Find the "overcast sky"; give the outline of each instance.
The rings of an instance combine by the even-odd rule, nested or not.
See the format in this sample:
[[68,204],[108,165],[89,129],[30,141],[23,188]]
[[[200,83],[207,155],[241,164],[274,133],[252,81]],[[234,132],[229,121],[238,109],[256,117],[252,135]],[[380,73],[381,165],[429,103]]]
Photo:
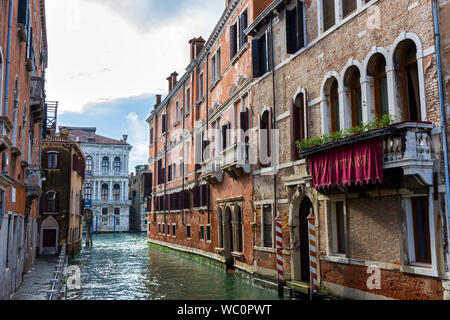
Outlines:
[[225,1],[221,0],[47,0],[46,5],[49,58],[49,66],[47,70],[47,100],[59,100],[58,125],[73,126],[94,126],[99,129],[96,133],[120,140],[123,134],[128,134],[130,144],[134,146],[130,159],[130,170],[136,165],[148,163],[148,127],[145,121],[155,101],[154,94],[167,94],[167,78],[174,70],[182,75],[189,62],[189,53],[188,40],[201,35],[206,41],[212,31],[224,9]]

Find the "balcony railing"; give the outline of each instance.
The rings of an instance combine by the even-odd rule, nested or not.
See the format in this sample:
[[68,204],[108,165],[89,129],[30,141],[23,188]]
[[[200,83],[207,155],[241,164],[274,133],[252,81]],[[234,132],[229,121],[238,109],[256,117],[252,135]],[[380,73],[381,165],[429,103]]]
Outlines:
[[304,151],[300,152],[300,158],[307,158],[313,155],[355,143],[366,141],[370,139],[381,138],[382,142],[383,165],[383,169],[387,169],[402,168],[404,175],[416,175],[425,185],[433,185],[433,161],[431,155],[431,131],[433,127],[432,123],[420,122],[403,122],[384,129],[377,130],[363,134],[354,136],[337,141],[328,143],[324,145],[311,148]]
[[221,169],[220,161],[217,159],[212,158],[202,163],[202,171],[201,178],[207,180],[209,183],[214,184],[219,183],[223,181],[223,173]]
[[249,154],[249,145],[245,143],[236,143],[231,146],[222,152],[221,169],[231,176],[232,178],[236,179],[239,177],[250,173]]
[[132,204],[131,200],[101,200],[95,199],[91,201],[93,206],[112,205],[127,206],[128,206]]
[[40,77],[31,77],[30,96],[30,111],[35,121],[43,121],[45,117],[44,102],[45,104],[45,79]]
[[434,125],[427,123],[406,122],[401,124],[395,125],[396,133],[388,135],[383,138],[383,145],[384,169],[398,168],[402,168],[405,175],[415,175],[420,176],[425,184],[432,185],[433,181],[432,177],[433,173],[433,162],[431,154],[431,131]]
[[40,166],[32,165],[34,166],[29,166],[27,169],[27,196],[28,198],[32,197],[33,198],[39,197],[42,192],[42,188],[43,172]]
[[12,143],[10,139],[9,140],[9,135],[12,128],[12,125],[8,117],[2,116],[0,118],[0,152],[2,152],[8,149],[12,146]]

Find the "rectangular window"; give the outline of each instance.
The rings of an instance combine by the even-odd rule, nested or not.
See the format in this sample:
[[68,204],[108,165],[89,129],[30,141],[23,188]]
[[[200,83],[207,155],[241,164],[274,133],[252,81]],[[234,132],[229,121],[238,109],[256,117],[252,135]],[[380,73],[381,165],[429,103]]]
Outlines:
[[231,58],[232,60],[237,53],[238,47],[237,39],[238,41],[237,35],[238,29],[237,22],[231,26],[230,29],[230,60]]
[[165,234],[165,226],[167,225],[163,224],[162,225],[162,234]]
[[169,224],[167,224],[167,235],[170,236],[171,232],[171,228]]
[[162,117],[162,133],[164,134],[167,130],[167,119],[166,114],[163,114]]
[[102,214],[104,215],[108,215],[108,208],[102,208]]
[[344,18],[357,9],[357,0],[342,0],[342,4],[343,16]]
[[333,26],[335,25],[335,0],[322,0],[323,22],[323,31],[325,31],[329,29]]
[[178,122],[179,120],[179,103],[180,102],[176,101],[175,108],[175,122]]
[[272,208],[271,206],[267,206],[263,208],[263,246],[265,247],[272,248],[273,246],[273,221]]
[[269,50],[270,46],[269,47],[270,39],[270,32],[266,32],[264,35],[257,39],[252,40],[252,47],[253,69],[253,75],[255,78],[259,77],[263,75],[271,69],[271,50]]
[[150,128],[150,144],[153,144],[154,140],[153,132],[153,128]]
[[344,206],[344,202],[336,202],[336,210],[335,214],[336,222],[336,235],[337,253],[340,254],[344,254],[346,253],[345,236],[345,221]]
[[211,226],[209,225],[207,226],[206,227],[206,241],[210,242],[211,240]]
[[204,226],[200,226],[200,230],[199,235],[200,240],[204,240]]
[[304,47],[305,43],[304,36],[304,16],[303,1],[296,0],[296,8],[286,11],[286,33],[287,53],[293,54],[299,50]]
[[174,223],[172,226],[172,236],[175,237],[176,237],[176,226]]
[[158,234],[161,234],[161,224],[158,223]]
[[198,83],[198,88],[199,92],[198,93],[199,99],[202,99],[204,94],[203,85],[204,87],[204,79],[203,72],[199,74]]
[[120,216],[120,208],[114,208],[114,214],[118,216]]
[[48,153],[48,168],[51,169],[57,169],[58,167],[58,154],[56,153]]
[[186,227],[186,235],[187,239],[190,239],[191,237],[191,227],[192,226],[188,225]]
[[431,264],[430,232],[429,221],[428,201],[427,197],[416,197],[411,199],[412,213],[412,227],[413,229],[415,262]]
[[186,113],[189,113],[190,112],[191,104],[191,92],[190,88],[187,88],[186,93]]
[[210,70],[211,76],[211,84],[214,84],[219,78],[221,74],[221,49],[219,48],[216,52],[211,59],[211,72]]
[[242,48],[248,41],[248,37],[247,37],[244,32],[246,28],[247,30],[248,24],[248,11],[246,8],[243,13],[240,15],[239,24],[239,40],[240,46],[238,47]]

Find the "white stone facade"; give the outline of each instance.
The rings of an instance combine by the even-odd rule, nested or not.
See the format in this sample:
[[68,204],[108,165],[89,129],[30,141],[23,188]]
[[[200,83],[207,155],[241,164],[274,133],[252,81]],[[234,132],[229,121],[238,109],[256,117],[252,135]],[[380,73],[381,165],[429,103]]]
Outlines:
[[[81,143],[82,150],[87,160],[84,194],[85,199],[89,198],[86,192],[86,185],[92,186],[92,209],[94,217],[93,224],[94,232],[129,232],[129,213],[131,202],[128,198],[128,194],[129,182],[128,178],[129,162],[129,154],[132,147],[127,144],[101,144]],[[103,186],[107,186],[107,194],[101,192]],[[89,159],[92,159],[92,167],[88,163]],[[104,159],[108,159],[108,164],[106,167]],[[120,164],[118,165],[116,159],[120,159]]]

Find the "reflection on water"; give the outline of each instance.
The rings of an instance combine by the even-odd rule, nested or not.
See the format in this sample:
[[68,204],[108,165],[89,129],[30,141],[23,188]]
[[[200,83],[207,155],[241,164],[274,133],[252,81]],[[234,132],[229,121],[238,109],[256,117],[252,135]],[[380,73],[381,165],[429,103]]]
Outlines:
[[199,263],[188,258],[147,246],[145,234],[107,234],[93,236],[94,248],[83,248],[82,254],[70,264],[78,265],[81,269],[81,290],[68,293],[67,298],[73,300],[182,300],[271,300],[278,299],[276,292],[258,287],[236,277],[228,275],[223,271],[215,267]]

